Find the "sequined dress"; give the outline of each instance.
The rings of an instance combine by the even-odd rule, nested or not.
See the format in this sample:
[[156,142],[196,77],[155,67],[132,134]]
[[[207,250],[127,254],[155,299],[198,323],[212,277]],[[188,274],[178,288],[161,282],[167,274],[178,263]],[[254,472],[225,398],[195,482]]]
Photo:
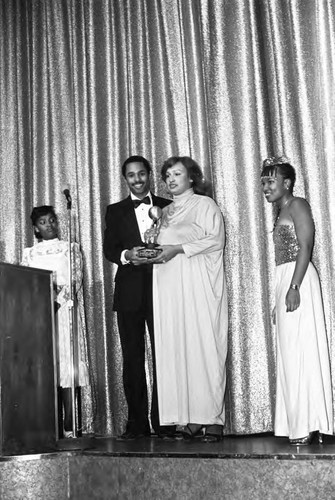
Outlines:
[[[69,298],[68,271],[68,242],[55,238],[51,240],[43,240],[32,247],[24,248],[21,265],[53,271],[53,278],[55,289],[55,300],[59,306],[56,315],[57,357],[58,367],[58,385],[64,388],[71,387],[70,352],[70,335],[68,305]],[[78,313],[78,347],[79,359],[78,368],[79,386],[84,386],[89,384],[85,347],[81,326],[82,322]],[[80,290],[82,281],[82,259],[78,243],[72,243],[72,262],[73,278],[77,293]]]
[[285,298],[291,283],[299,248],[294,225],[277,225],[274,230],[273,237],[275,246],[276,270],[276,288],[275,292],[276,304],[277,358],[275,436],[288,436],[291,440],[307,436],[309,432],[318,431],[325,434],[333,434],[332,389],[328,345],[319,277],[315,268],[310,262],[300,288],[301,304],[295,312],[286,312]]

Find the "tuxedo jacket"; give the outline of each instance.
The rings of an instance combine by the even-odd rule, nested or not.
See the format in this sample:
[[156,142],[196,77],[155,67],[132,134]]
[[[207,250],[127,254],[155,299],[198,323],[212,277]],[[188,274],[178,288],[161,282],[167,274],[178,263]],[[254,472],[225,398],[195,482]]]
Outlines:
[[[127,198],[117,203],[108,206],[106,211],[105,222],[106,223],[103,248],[105,257],[110,261],[118,265],[118,269],[115,278],[115,288],[113,305],[113,309],[117,311],[135,311],[141,309],[143,302],[144,287],[148,287],[148,281],[152,287],[151,280],[148,280],[148,273],[152,273],[152,264],[136,266],[129,264],[123,265],[120,260],[122,251],[126,249],[130,250],[134,247],[143,245],[132,200],[129,195]],[[153,205],[162,208],[171,203],[171,200],[159,197],[151,194]]]

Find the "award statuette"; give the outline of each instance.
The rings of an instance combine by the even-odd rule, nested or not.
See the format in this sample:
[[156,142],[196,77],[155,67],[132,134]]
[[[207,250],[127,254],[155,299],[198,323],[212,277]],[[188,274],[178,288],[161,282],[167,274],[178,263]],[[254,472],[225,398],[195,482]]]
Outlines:
[[145,231],[144,236],[145,244],[145,248],[140,249],[136,254],[140,257],[151,258],[155,258],[162,250],[155,247],[159,247],[157,240],[161,223],[162,211],[160,207],[154,206],[149,209],[149,216],[153,221],[151,227]]

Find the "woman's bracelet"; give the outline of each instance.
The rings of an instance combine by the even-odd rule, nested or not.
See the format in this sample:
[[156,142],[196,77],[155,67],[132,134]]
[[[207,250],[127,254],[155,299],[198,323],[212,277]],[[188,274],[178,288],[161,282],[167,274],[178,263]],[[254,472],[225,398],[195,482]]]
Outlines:
[[292,283],[290,285],[290,289],[297,290],[299,291],[300,286],[298,284]]

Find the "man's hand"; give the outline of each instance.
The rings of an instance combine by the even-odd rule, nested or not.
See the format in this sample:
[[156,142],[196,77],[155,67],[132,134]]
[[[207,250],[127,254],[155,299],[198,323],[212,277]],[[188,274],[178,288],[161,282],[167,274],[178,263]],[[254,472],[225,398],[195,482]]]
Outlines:
[[129,261],[132,264],[136,266],[148,263],[148,259],[145,257],[139,257],[137,254],[138,250],[139,250],[145,247],[138,246],[130,250],[127,250],[125,254],[125,259]]
[[157,264],[160,264],[165,263],[169,261],[174,258],[177,254],[184,253],[182,245],[163,245],[156,248],[163,250],[158,255],[158,256],[154,258],[149,260],[149,262]]

